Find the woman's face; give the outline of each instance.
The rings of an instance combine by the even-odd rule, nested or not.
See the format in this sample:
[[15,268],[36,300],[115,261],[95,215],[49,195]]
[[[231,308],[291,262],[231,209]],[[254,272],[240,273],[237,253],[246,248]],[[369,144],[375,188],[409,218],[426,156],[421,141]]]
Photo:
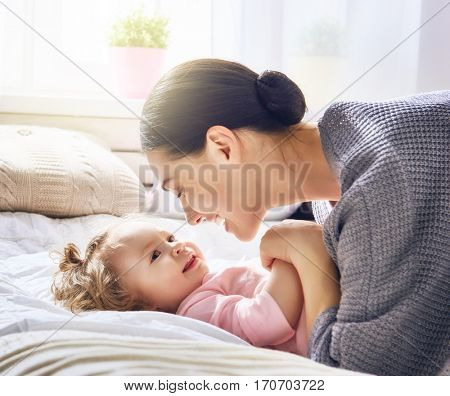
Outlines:
[[167,190],[179,197],[189,223],[195,225],[204,220],[222,223],[226,231],[232,233],[239,239],[245,241],[250,240],[254,237],[267,210],[263,204],[260,184],[258,180],[259,175],[255,167],[245,167],[238,156],[228,154],[219,150],[205,150],[200,154],[194,155],[190,154],[175,160],[162,149],[156,149],[145,154],[163,189]]

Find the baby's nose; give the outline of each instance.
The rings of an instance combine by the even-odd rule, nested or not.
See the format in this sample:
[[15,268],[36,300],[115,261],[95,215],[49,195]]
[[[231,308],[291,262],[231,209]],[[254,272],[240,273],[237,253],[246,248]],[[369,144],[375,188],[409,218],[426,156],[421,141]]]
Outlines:
[[175,256],[177,256],[181,254],[185,253],[186,249],[186,247],[185,243],[181,242],[179,242],[173,247],[172,254]]

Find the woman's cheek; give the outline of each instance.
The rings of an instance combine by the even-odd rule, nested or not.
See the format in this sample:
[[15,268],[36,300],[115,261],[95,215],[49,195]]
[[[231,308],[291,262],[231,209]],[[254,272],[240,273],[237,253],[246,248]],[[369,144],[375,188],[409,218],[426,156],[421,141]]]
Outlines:
[[181,197],[181,201],[186,213],[193,211],[201,213],[198,207],[198,199],[195,194],[191,191],[185,191],[183,196]]
[[206,189],[198,189],[195,191],[190,191],[189,193],[185,193],[186,200],[190,208],[192,208],[195,212],[200,213],[211,213],[215,211],[217,204],[214,199],[214,193]]

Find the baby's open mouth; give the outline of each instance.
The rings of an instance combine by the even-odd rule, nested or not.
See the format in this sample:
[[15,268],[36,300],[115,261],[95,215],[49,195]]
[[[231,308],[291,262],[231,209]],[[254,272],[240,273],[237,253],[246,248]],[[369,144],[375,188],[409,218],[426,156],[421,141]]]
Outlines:
[[191,256],[191,257],[185,265],[184,270],[183,268],[183,273],[187,271],[192,267],[193,267],[197,260],[197,257],[194,255]]

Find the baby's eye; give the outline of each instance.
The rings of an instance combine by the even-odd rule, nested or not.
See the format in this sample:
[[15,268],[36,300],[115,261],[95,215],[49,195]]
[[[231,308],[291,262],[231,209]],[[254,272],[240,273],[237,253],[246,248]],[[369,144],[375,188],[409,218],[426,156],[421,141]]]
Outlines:
[[172,242],[176,241],[176,239],[174,235],[170,235],[168,238],[168,242]]
[[161,252],[157,250],[156,250],[152,253],[151,262],[155,261],[159,256],[160,256]]
[[184,195],[184,191],[182,190],[178,192],[177,197],[178,199],[182,197]]

